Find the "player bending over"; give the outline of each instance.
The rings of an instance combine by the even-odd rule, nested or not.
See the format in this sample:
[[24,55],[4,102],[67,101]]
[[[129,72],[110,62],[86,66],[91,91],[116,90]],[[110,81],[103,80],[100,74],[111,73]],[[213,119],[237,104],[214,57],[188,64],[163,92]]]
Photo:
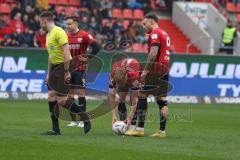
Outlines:
[[[136,59],[128,58],[121,60],[114,63],[111,68],[111,71],[109,83],[109,98],[110,106],[112,110],[112,124],[117,121],[117,118],[115,112],[116,104],[115,100],[117,92],[119,96],[118,109],[120,121],[125,121],[127,124],[127,128],[132,131],[135,127],[136,123],[136,114],[135,114],[137,103],[139,80],[141,67],[139,63]],[[129,91],[130,93],[130,101],[131,109],[129,117],[127,117],[127,111],[125,103],[127,94]]]

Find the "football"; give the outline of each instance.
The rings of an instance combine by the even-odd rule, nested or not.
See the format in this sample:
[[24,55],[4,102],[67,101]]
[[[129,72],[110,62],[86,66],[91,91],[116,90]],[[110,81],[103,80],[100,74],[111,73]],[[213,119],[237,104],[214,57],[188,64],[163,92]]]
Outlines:
[[125,133],[126,131],[126,124],[122,121],[118,121],[114,123],[112,127],[113,132],[118,135],[121,135]]

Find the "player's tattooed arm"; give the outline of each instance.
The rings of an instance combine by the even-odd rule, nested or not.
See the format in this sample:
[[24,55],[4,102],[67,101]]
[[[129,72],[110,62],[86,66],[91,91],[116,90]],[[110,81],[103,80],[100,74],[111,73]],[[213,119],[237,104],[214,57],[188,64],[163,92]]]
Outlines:
[[147,59],[147,62],[141,75],[140,81],[142,82],[140,83],[144,83],[146,76],[148,73],[148,72],[152,70],[154,64],[159,48],[159,46],[152,46],[150,50],[150,52]]
[[152,46],[150,50],[150,52],[148,56],[146,65],[145,66],[144,71],[150,71],[151,70],[153,66],[159,49],[159,46]]

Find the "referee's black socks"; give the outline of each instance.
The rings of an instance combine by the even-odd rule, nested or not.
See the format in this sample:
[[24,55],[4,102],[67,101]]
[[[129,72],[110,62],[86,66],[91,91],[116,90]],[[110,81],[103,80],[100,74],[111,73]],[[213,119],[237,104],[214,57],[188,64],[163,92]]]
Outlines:
[[144,128],[145,120],[147,112],[147,99],[138,99],[137,107],[137,111],[139,119],[138,127],[143,128]]
[[57,101],[52,101],[54,102],[48,102],[50,115],[52,122],[52,130],[58,133],[60,133],[59,124],[59,119],[58,121],[59,113],[59,109]]

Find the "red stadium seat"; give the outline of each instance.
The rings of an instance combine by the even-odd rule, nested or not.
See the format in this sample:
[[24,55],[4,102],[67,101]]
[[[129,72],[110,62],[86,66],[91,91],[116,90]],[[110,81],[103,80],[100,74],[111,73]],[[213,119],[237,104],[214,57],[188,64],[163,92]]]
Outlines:
[[11,12],[10,7],[10,5],[5,3],[1,3],[3,4],[0,4],[0,13],[9,14]]
[[6,3],[16,3],[16,1],[14,0],[5,0]]
[[55,7],[57,14],[60,14],[63,9],[67,10],[66,9],[66,8],[62,6],[56,6],[56,9]]
[[69,0],[69,5],[73,6],[80,7],[80,0]]
[[129,25],[130,21],[129,23],[129,20],[125,20],[124,19],[123,24],[124,29],[127,29]]
[[76,14],[74,13],[78,11],[79,10],[75,7],[69,7],[65,10],[67,10],[66,14],[68,15],[66,16],[74,16]]
[[134,12],[134,18],[137,19],[143,19],[144,18],[144,14],[143,10],[139,9],[135,9],[137,10],[134,10],[133,14]]
[[11,10],[16,7],[16,3],[12,3],[11,6]]
[[58,0],[58,3],[56,4],[61,5],[68,5],[69,4],[68,0]]
[[139,52],[137,53],[142,52],[143,52],[143,48],[142,44],[138,43],[134,43],[132,47],[133,47],[133,52]]
[[236,8],[234,4],[235,3],[228,2],[226,8],[228,12],[236,12]]
[[50,4],[54,4],[54,5],[58,4],[58,0],[49,0],[48,3]]
[[240,13],[240,3],[238,3],[236,7],[236,12]]
[[123,12],[123,17],[127,19],[133,19],[134,18],[133,15],[133,11],[130,9],[124,9]]
[[123,18],[122,14],[122,10],[117,8],[113,8],[112,11],[112,17],[115,18]]

